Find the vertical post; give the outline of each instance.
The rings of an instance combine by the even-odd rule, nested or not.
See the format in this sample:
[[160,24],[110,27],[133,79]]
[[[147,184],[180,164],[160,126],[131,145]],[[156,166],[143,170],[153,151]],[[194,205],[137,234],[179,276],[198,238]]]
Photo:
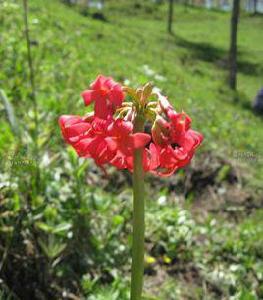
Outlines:
[[254,14],[257,14],[257,4],[258,0],[254,0],[253,2],[254,6]]
[[234,0],[233,3],[232,13],[231,20],[231,29],[230,40],[229,61],[229,85],[231,89],[236,90],[237,80],[237,34],[238,26],[239,12],[240,0]]
[[170,33],[171,35],[172,31],[173,15],[173,0],[169,0],[169,4],[168,15],[168,33]]

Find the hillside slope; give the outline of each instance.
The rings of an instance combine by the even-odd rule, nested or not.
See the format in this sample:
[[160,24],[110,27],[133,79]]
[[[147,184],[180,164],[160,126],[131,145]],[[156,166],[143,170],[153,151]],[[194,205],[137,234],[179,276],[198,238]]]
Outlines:
[[146,219],[145,300],[202,299],[259,299],[263,297],[262,282],[262,233],[263,127],[262,118],[253,114],[251,103],[262,83],[263,65],[262,59],[263,47],[262,38],[263,16],[251,16],[242,13],[239,31],[239,58],[238,93],[231,92],[226,85],[226,64],[229,41],[229,13],[175,5],[173,35],[166,34],[166,5],[155,5],[150,1],[106,0],[103,12],[68,6],[57,0],[29,0],[29,23],[39,116],[39,146],[40,184],[36,189],[34,145],[33,140],[34,119],[24,34],[22,0],[9,0],[0,2],[0,89],[4,90],[14,110],[21,136],[12,132],[2,103],[0,101],[0,194],[0,253],[2,257],[0,275],[0,299],[60,299],[65,296],[69,299],[128,300],[130,266],[131,198],[130,177],[126,173],[109,171],[110,175],[106,178],[89,162],[83,164],[62,141],[57,123],[58,115],[85,113],[80,94],[99,73],[104,74],[135,87],[148,81],[153,81],[173,103],[177,110],[185,110],[193,118],[193,127],[204,134],[204,143],[190,167],[168,179],[148,178]]
[[[151,79],[174,103],[178,110],[183,109],[193,117],[195,127],[205,134],[204,147],[227,155],[232,162],[236,160],[235,153],[240,155],[241,161],[258,170],[257,174],[262,178],[262,156],[263,140],[262,119],[253,115],[250,109],[251,103],[262,83],[263,66],[261,56],[263,45],[260,41],[263,24],[261,16],[253,18],[242,14],[239,33],[239,61],[238,94],[233,96],[226,86],[227,74],[224,69],[229,41],[229,14],[189,8],[186,12],[181,6],[175,8],[174,36],[170,36],[166,34],[165,6],[156,6],[153,16],[143,6],[133,10],[132,2],[124,2],[121,12],[115,8],[121,6],[110,0],[105,9],[106,22],[86,17],[74,10],[56,1],[47,1],[35,0],[30,2],[30,26],[34,61],[36,65],[36,78],[38,90],[38,100],[43,111],[48,110],[53,117],[62,112],[76,112],[80,107],[79,94],[98,73],[111,75],[119,80],[128,80],[134,87]],[[2,27],[1,40],[1,85],[15,105],[22,107],[22,103],[27,103],[28,90],[27,77],[27,67],[25,57],[25,44],[22,27],[22,9],[18,1],[6,1],[2,7],[1,20]],[[246,152],[257,159],[246,159]],[[22,114],[23,110],[17,109],[17,114]]]

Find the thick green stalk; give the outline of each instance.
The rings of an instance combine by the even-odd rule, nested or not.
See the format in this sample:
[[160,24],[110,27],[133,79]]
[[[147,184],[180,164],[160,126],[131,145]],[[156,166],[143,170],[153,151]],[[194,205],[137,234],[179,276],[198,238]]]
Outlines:
[[[144,173],[142,165],[142,149],[134,150],[134,161],[133,184],[133,224],[132,257],[132,264],[131,287],[131,300],[139,300],[141,299],[143,284],[144,262],[144,232],[145,228],[144,221]],[[135,128],[134,132],[143,132],[144,121],[139,118],[137,118],[135,122]]]

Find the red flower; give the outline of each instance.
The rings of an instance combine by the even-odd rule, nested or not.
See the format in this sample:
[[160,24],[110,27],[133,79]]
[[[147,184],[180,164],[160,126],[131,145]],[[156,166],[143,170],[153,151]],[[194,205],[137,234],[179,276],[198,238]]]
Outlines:
[[[84,117],[78,116],[61,116],[59,122],[64,140],[75,149],[79,156],[86,158],[90,157],[93,158],[96,164],[101,167],[105,164],[110,164],[120,169],[128,169],[133,172],[133,159],[134,149],[143,148],[143,168],[145,172],[150,172],[159,176],[168,176],[174,173],[178,168],[182,168],[190,162],[196,149],[201,143],[203,138],[201,134],[191,129],[191,120],[189,116],[183,112],[177,113],[167,99],[167,98],[158,93],[158,102],[152,103],[148,109],[144,102],[138,102],[138,107],[132,104],[121,107],[124,98],[121,85],[113,81],[112,78],[100,75],[90,86],[91,89],[83,92],[83,96],[86,106],[95,101],[95,113]],[[144,118],[150,120],[154,118],[154,123],[151,129],[151,135],[143,132],[133,132],[134,127],[133,123],[136,118],[136,113],[141,113]],[[124,118],[114,118],[115,109],[121,106],[119,115]],[[135,102],[145,98],[137,96],[144,90],[139,90],[136,95]],[[139,108],[139,112],[135,110]]]
[[190,129],[191,124],[191,120],[189,116],[183,112],[178,114],[172,107],[167,98],[162,96],[160,100],[160,106],[164,113],[164,117],[157,116],[152,129],[152,136],[158,152],[160,163],[157,170],[152,170],[152,172],[161,176],[168,176],[174,173],[179,168],[183,167],[188,164],[191,160],[197,147],[199,146],[203,139],[203,136],[199,133]]
[[124,94],[121,85],[113,80],[111,77],[106,77],[102,75],[99,75],[94,82],[90,85],[90,89],[83,92],[82,95],[84,102],[86,106],[90,105],[93,102],[95,102],[94,110],[95,112],[95,116],[104,119],[106,119],[108,115],[113,115],[116,109],[116,108],[120,107],[124,99]]
[[128,168],[127,160],[129,160],[133,153],[134,149],[143,148],[151,139],[150,135],[143,133],[137,133],[133,134],[133,123],[120,119],[114,120],[112,119],[104,120],[94,117],[66,116],[61,116],[59,122],[63,136],[66,142],[73,146],[79,156],[87,158],[91,157],[95,160],[96,164],[100,166],[107,163],[110,163],[120,169]]
[[98,118],[94,118],[92,122],[92,128],[88,135],[82,138],[79,143],[74,146],[79,155],[85,157],[92,157],[96,164],[100,166],[109,162],[113,158],[115,154],[108,146],[106,141],[107,133],[107,128],[111,121],[109,120],[103,120]]
[[93,116],[89,117],[72,116],[60,116],[59,122],[63,136],[66,142],[73,146],[79,156],[87,158],[92,157],[98,165],[102,165],[112,159],[114,155],[106,148],[107,144],[105,141],[106,133],[109,122],[107,121],[98,119]]
[[133,125],[130,121],[125,121],[122,119],[118,119],[109,125],[108,130],[108,135],[109,135],[106,139],[109,146],[112,151],[116,151],[116,154],[114,158],[110,163],[120,169],[127,168],[131,169],[131,161],[134,149],[143,148],[147,144],[148,144],[151,139],[150,134],[140,133],[133,133]]
[[178,144],[172,145],[174,144],[167,145],[163,147],[159,147],[160,168],[163,169],[162,172],[158,172],[158,175],[165,176],[169,176],[175,172],[179,168],[186,166],[191,160],[197,147],[201,144],[203,138],[201,134],[190,129],[178,140]]

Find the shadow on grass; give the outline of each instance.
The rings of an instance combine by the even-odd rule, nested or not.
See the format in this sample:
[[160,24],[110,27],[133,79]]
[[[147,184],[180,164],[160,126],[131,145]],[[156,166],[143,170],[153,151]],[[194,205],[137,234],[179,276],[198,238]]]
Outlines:
[[255,98],[257,94],[256,90],[255,92],[255,96],[251,98],[245,92],[240,90],[234,91],[230,90],[224,83],[219,89],[220,95],[223,95],[222,101],[224,99],[228,99],[228,102],[233,104],[236,107],[238,107],[243,110],[254,114],[255,117],[263,121],[263,111],[260,109],[256,109],[252,106],[254,106]]
[[[190,41],[181,37],[177,35],[173,34],[174,40],[177,46],[188,49],[190,53],[191,58],[199,60],[202,60],[206,62],[214,63],[218,66],[224,69],[227,69],[228,51],[220,47],[216,47],[210,43],[206,42],[196,42]],[[244,59],[243,56],[247,56],[250,54],[242,52],[239,52],[238,57],[239,55],[238,64],[238,72],[242,73],[246,75],[257,76],[263,73],[263,65],[255,63],[250,62]]]

